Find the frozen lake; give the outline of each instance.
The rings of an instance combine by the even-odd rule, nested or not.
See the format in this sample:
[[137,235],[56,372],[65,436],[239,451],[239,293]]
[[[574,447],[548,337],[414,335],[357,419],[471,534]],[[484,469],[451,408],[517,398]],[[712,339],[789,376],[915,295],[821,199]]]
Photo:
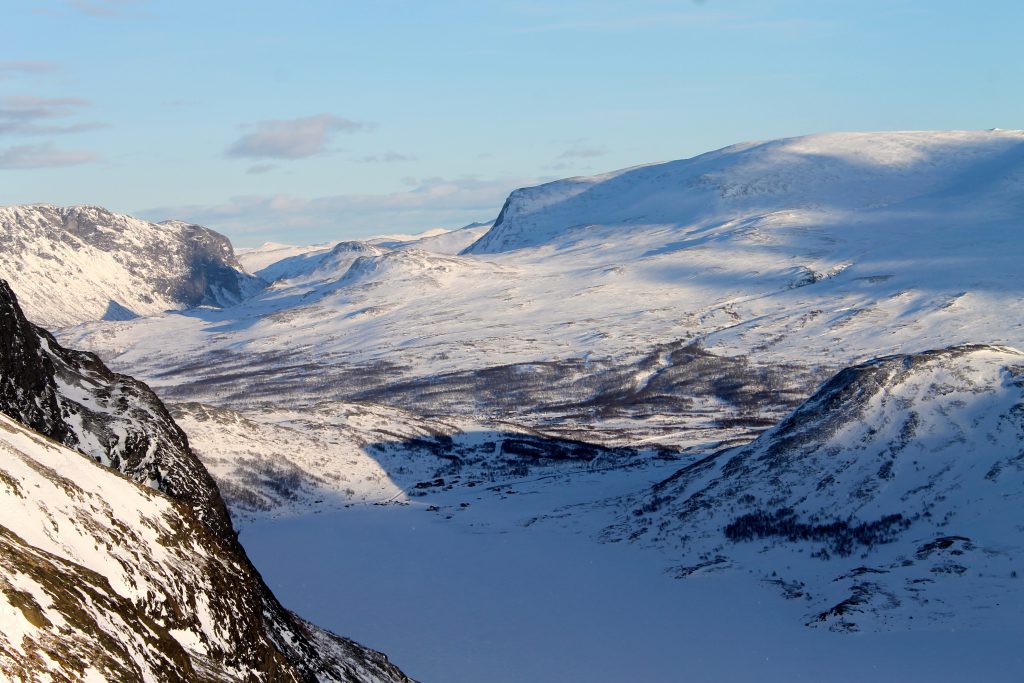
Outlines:
[[621,544],[601,544],[591,539],[601,520],[601,509],[563,508],[526,527],[532,511],[557,509],[556,501],[595,499],[629,479],[657,476],[649,472],[585,477],[571,486],[561,478],[515,486],[516,494],[483,494],[464,489],[430,497],[440,512],[427,511],[427,503],[404,506],[365,506],[298,517],[260,520],[243,525],[241,540],[280,601],[308,619],[384,652],[411,676],[425,683],[564,683],[571,680],[598,683],[708,681],[1018,681],[1024,664],[1019,647],[1021,632],[952,631],[842,635],[804,627],[801,605],[739,572],[678,580],[663,572],[669,561],[655,552]]

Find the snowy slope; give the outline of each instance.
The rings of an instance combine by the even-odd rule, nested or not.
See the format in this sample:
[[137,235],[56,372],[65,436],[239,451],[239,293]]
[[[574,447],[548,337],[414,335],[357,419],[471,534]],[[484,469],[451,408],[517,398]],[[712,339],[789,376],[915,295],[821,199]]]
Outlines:
[[0,415],[0,499],[4,511],[0,535],[0,674],[8,680],[295,681],[408,681],[383,656],[319,631],[281,610],[242,553],[209,533],[188,508],[124,478]]
[[492,227],[493,222],[487,223],[474,223],[455,230],[441,232],[436,234],[425,233],[421,238],[395,244],[392,248],[399,249],[405,249],[412,248],[433,253],[455,255],[466,249],[486,233]]
[[350,263],[342,260],[344,254],[367,255],[379,255],[393,249],[397,250],[414,249],[433,253],[454,255],[468,247],[487,231],[491,224],[473,224],[457,230],[438,230],[428,231],[422,235],[369,238],[365,240],[352,240],[305,247],[267,243],[257,249],[239,250],[239,261],[249,270],[269,282],[281,280],[302,280],[325,275],[333,270],[339,277]]
[[61,348],[48,333],[27,322],[7,284],[0,279],[0,491],[1,587],[5,602],[0,607],[0,674],[16,680],[70,680],[160,680],[407,681],[383,656],[313,627],[285,610],[261,580],[241,548],[217,488],[161,402],[143,383],[110,372],[94,356]]
[[265,267],[258,272],[259,276],[270,282],[287,281],[291,284],[332,280],[342,277],[355,260],[361,256],[377,256],[387,253],[387,249],[360,241],[343,241],[337,243],[328,249],[318,249],[281,259]]
[[119,320],[201,305],[221,306],[234,304],[254,294],[265,284],[241,270],[227,238],[203,227],[177,221],[155,224],[90,206],[60,207],[45,205],[0,207],[0,277],[8,280],[19,294],[29,318],[49,328],[100,319]]
[[386,248],[394,248],[409,244],[424,239],[434,238],[449,232],[448,228],[433,228],[417,234],[390,234],[378,235],[366,238],[365,241]]
[[[267,292],[230,309],[83,326],[67,338],[144,377],[176,399],[220,403],[253,394],[247,373],[260,373],[262,391],[295,400],[397,397],[403,407],[426,411],[454,409],[457,396],[479,397],[473,409],[489,415],[530,412],[532,406],[617,406],[624,427],[633,430],[679,418],[681,408],[663,394],[649,391],[646,400],[620,400],[691,366],[694,356],[673,351],[697,345],[729,367],[745,364],[733,385],[765,387],[744,408],[722,385],[692,410],[783,414],[794,405],[769,405],[779,390],[804,398],[824,373],[879,355],[978,341],[1024,347],[1024,282],[1020,266],[1024,132],[835,134],[739,146],[691,159],[513,192],[503,217],[477,244],[458,257],[412,249],[360,259],[312,283],[302,268]],[[571,417],[585,429],[601,429],[609,424],[590,413]],[[503,396],[491,395],[494,376],[473,380],[502,371]],[[552,416],[533,413],[525,417],[537,424]]]
[[359,504],[407,503],[435,491],[472,488],[530,476],[563,476],[596,468],[627,467],[646,460],[650,455],[630,448],[612,448],[546,434],[506,422],[485,422],[468,417],[424,418],[399,409],[365,403],[324,403],[298,410],[268,408],[244,413],[197,403],[172,405],[175,419],[188,434],[192,448],[217,481],[235,519],[248,522],[261,517],[304,514]]
[[[784,209],[824,214],[905,212],[908,207],[930,204],[955,205],[964,194],[977,194],[991,199],[1020,187],[1024,134],[1019,131],[992,131],[983,133],[927,132],[829,134],[737,145],[689,159],[626,169],[598,176],[574,178],[517,190],[510,195],[492,230],[468,249],[467,253],[493,253],[537,246],[559,240],[568,232],[596,226],[617,226],[621,232],[654,225],[688,225],[710,227],[727,217],[737,222]],[[1020,208],[1012,196],[1002,196],[1004,209]]]
[[1024,353],[1008,348],[975,345],[884,358],[843,370],[789,417],[749,445],[721,451],[689,465],[634,501],[628,519],[614,531],[616,537],[652,544],[680,557],[679,576],[734,569],[750,570],[804,604],[808,623],[843,630],[929,628],[938,623],[964,628],[993,627],[1013,620],[1024,591],[1015,574],[1024,568],[1024,531],[1017,522],[1024,497]]
[[239,262],[248,273],[257,273],[268,266],[281,260],[313,252],[329,250],[336,243],[328,243],[305,246],[292,245],[273,242],[267,242],[258,247],[236,248],[235,252]]
[[213,481],[191,453],[185,436],[153,392],[145,385],[127,376],[112,373],[95,356],[63,348],[45,331],[26,320],[13,293],[5,281],[0,281],[0,411],[50,438],[126,475],[136,481],[194,505],[198,515],[220,536],[230,538],[232,534],[230,520]]

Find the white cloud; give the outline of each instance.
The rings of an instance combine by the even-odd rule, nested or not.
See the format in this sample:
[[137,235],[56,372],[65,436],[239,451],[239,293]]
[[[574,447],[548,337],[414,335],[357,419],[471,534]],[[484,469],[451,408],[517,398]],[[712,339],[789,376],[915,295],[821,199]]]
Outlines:
[[337,132],[355,132],[368,129],[371,125],[324,113],[318,115],[294,119],[265,121],[255,124],[255,131],[244,135],[227,149],[226,155],[230,157],[262,159],[299,159],[323,153],[331,135]]
[[11,78],[17,76],[36,76],[56,71],[58,67],[55,63],[38,61],[0,61],[0,80]]
[[96,155],[90,152],[78,150],[65,150],[56,148],[50,144],[41,144],[37,145],[20,145],[0,150],[0,169],[30,169],[47,168],[77,165],[97,161]]
[[446,179],[437,177],[420,179],[410,189],[386,194],[347,194],[308,198],[282,194],[234,197],[220,204],[159,207],[137,212],[145,217],[156,220],[176,218],[209,226],[244,242],[255,242],[262,237],[314,242],[329,239],[390,232],[396,230],[420,230],[439,226],[458,227],[474,220],[487,220],[495,217],[512,189],[545,181],[538,178],[514,178],[484,179],[469,177]]
[[74,116],[83,108],[89,105],[88,101],[80,98],[68,97],[5,96],[0,98],[0,134],[31,135],[73,133],[94,128],[98,125],[91,123],[61,124],[49,123],[50,121]]

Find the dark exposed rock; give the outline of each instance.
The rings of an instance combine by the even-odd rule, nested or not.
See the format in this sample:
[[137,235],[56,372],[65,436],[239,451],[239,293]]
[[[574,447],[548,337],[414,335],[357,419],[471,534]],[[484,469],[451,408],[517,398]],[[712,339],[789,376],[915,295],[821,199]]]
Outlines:
[[62,348],[49,333],[27,321],[10,286],[0,279],[0,348],[5,349],[0,359],[0,411],[34,430],[124,473],[128,477],[195,506],[201,518],[217,533],[226,538],[234,535],[225,506],[211,477],[190,451],[187,439],[160,401],[146,385],[130,377],[111,372],[95,355]]

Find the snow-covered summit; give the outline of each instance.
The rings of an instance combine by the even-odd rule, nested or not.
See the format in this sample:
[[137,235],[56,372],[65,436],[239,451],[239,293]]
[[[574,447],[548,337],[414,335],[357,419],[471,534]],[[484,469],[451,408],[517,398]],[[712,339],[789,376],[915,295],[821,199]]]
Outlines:
[[0,277],[8,280],[19,296],[29,318],[49,328],[102,319],[119,320],[201,305],[222,306],[236,304],[260,290],[266,284],[242,270],[226,237],[201,226],[178,221],[153,223],[92,206],[27,205],[0,207]]
[[541,245],[580,227],[615,225],[625,230],[630,225],[709,225],[764,213],[800,209],[836,214],[922,206],[922,202],[944,205],[953,197],[1019,193],[1024,172],[1024,132],[999,130],[978,132],[835,133],[736,145],[689,159],[634,167],[596,176],[572,178],[514,191],[509,197],[492,229],[465,251],[476,254],[494,253]]

